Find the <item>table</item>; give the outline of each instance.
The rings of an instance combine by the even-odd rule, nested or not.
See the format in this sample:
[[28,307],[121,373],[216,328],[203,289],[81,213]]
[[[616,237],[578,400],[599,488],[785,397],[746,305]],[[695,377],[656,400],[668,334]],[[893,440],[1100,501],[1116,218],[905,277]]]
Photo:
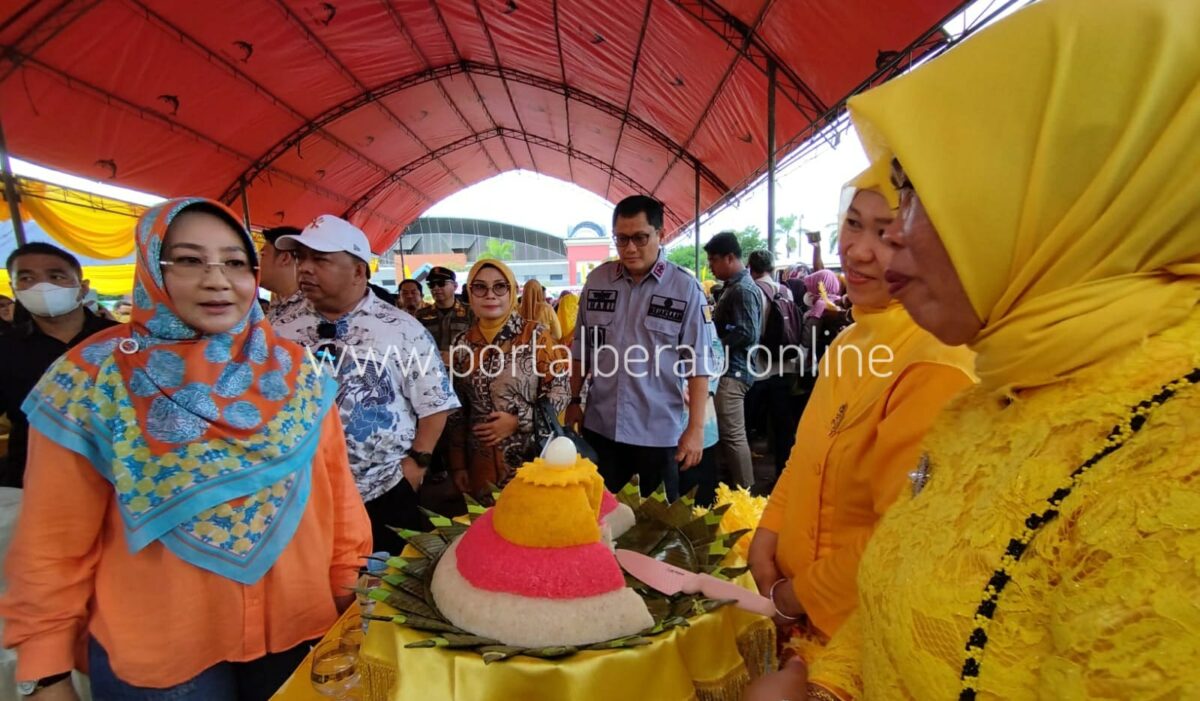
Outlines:
[[[585,651],[561,660],[545,660],[521,657],[486,665],[477,653],[425,648],[409,649],[403,646],[430,635],[386,622],[372,621],[361,651],[363,701],[562,701],[608,701],[615,698],[643,698],[658,701],[737,701],[747,682],[775,666],[775,629],[772,620],[731,607],[726,607],[691,620],[691,627],[675,629],[653,638],[650,645],[626,650],[606,651]],[[321,698],[308,681],[309,658],[274,696],[274,701],[316,701]],[[376,604],[375,613],[386,616],[393,613],[385,604]],[[332,630],[341,631],[341,620]],[[345,615],[358,611],[355,605]]]
[[[302,663],[293,673],[280,689],[271,697],[272,701],[329,701],[329,697],[322,695],[315,690],[311,683],[309,673],[311,666],[312,650],[304,659]],[[344,626],[346,618],[360,613],[358,602],[351,605],[325,635],[321,642],[340,636]]]

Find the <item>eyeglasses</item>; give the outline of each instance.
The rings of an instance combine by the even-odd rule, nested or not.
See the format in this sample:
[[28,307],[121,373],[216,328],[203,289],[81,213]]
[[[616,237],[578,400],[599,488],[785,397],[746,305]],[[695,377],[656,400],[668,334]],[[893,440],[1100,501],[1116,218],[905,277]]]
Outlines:
[[454,283],[454,281],[450,280],[440,280],[436,281],[429,281],[428,285],[432,288],[440,287]]
[[625,248],[632,242],[637,248],[644,248],[648,243],[650,238],[650,234],[640,233],[630,236],[614,235],[613,238],[619,251]]
[[510,292],[510,285],[506,282],[501,281],[493,283],[490,287],[485,283],[481,282],[475,282],[471,283],[470,288],[471,293],[477,297],[482,297],[486,296],[489,290],[497,297],[502,297],[506,295]]
[[234,259],[211,263],[201,258],[190,256],[182,256],[173,259],[160,261],[160,265],[166,267],[185,279],[199,279],[204,277],[210,269],[215,267],[221,271],[228,280],[241,280],[254,277],[256,268],[246,260]]

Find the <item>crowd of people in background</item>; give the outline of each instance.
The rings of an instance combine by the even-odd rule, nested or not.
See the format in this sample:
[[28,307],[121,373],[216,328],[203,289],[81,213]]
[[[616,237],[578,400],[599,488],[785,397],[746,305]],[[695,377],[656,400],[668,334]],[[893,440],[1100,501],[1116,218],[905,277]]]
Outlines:
[[[42,242],[19,247],[6,262],[16,298],[0,298],[0,393],[12,429],[0,483],[25,490],[0,605],[6,647],[17,649],[19,677],[73,700],[65,682],[83,642],[94,689],[118,699],[150,687],[188,699],[266,699],[350,602],[349,587],[371,552],[399,553],[436,494],[487,502],[556,433],[570,432],[613,492],[636,478],[640,491],[710,503],[720,481],[770,495],[747,554],[754,587],[771,601],[786,663],[748,688],[745,700],[896,698],[1195,698],[1200,443],[1194,440],[1200,383],[1200,101],[1199,5],[1161,0],[1112,0],[1103,14],[1081,0],[1045,0],[924,66],[850,101],[871,165],[845,188],[837,244],[841,271],[826,269],[816,234],[813,265],[778,270],[769,251],[743,251],[735,233],[718,233],[705,244],[713,285],[665,257],[662,203],[638,194],[616,204],[611,223],[616,257],[593,270],[580,291],[549,299],[536,279],[520,284],[502,260],[478,260],[464,277],[441,265],[391,291],[372,286],[368,237],[350,222],[325,214],[304,227],[267,229],[260,249],[233,213],[208,199],[173,200],[148,209],[137,225],[135,285],[124,324],[89,306],[88,282],[72,254]],[[774,458],[756,475],[756,446]],[[273,294],[265,311],[256,304],[259,284]],[[996,71],[1020,55],[1024,70]]]
[[[89,285],[75,256],[45,242],[20,246],[6,261],[17,299],[0,298],[0,391],[10,428],[1,482],[27,491],[10,558],[21,563],[1,604],[6,644],[19,650],[19,676],[54,681],[72,665],[73,644],[60,631],[89,630],[88,652],[95,688],[118,692],[136,686],[199,684],[206,690],[238,688],[245,698],[262,697],[347,603],[345,589],[369,553],[402,551],[401,529],[428,527],[422,505],[452,511],[458,493],[488,504],[521,465],[537,456],[556,425],[576,431],[594,454],[608,489],[617,491],[635,475],[645,495],[662,486],[671,500],[690,492],[707,505],[720,481],[755,486],[746,426],[755,415],[744,398],[758,376],[770,374],[791,414],[802,356],[774,365],[757,351],[769,298],[787,288],[773,279],[770,259],[757,254],[753,278],[732,234],[720,234],[709,245],[709,263],[726,290],[713,299],[692,273],[665,260],[662,203],[637,195],[616,206],[612,228],[619,257],[592,272],[582,290],[550,299],[536,279],[520,284],[502,260],[479,260],[467,274],[461,294],[456,272],[435,266],[420,280],[403,280],[394,295],[371,284],[370,247],[364,232],[338,217],[321,216],[306,226],[267,229],[258,248],[236,217],[215,201],[173,200],[149,209],[139,222],[135,290],[108,315],[88,305]],[[226,620],[192,621],[201,609],[170,613],[169,591],[202,591],[210,611],[263,618],[252,641]],[[157,650],[177,647],[170,631],[144,621],[173,615],[202,641],[169,665],[156,665]],[[307,607],[281,582],[298,578],[308,582],[303,599],[328,602]],[[398,348],[426,361],[416,369],[394,361]],[[770,411],[772,431],[793,432]],[[138,616],[128,610],[129,591],[137,591]],[[271,292],[270,302],[259,307],[258,288]]]
[[[718,480],[768,493],[781,472],[794,440],[796,426],[817,375],[815,367],[828,344],[851,319],[850,305],[843,302],[841,278],[832,271],[798,266],[776,271],[770,253],[759,249],[744,257],[734,233],[720,233],[705,246],[716,285],[689,286],[696,279],[661,256],[660,205],[649,198],[632,198],[618,207],[613,226],[632,219],[643,227],[621,249],[621,256],[579,294],[569,290],[551,299],[537,280],[509,281],[505,313],[526,322],[515,335],[503,334],[497,346],[526,348],[537,331],[535,354],[544,365],[552,356],[579,363],[590,339],[654,348],[667,342],[689,346],[709,327],[716,340],[696,346],[707,364],[718,350],[722,363],[707,370],[712,386],[698,393],[700,420],[714,423],[718,452],[700,485],[702,498]],[[369,251],[365,236],[347,222],[323,216],[304,229],[284,225],[264,230],[258,253],[258,285],[271,294],[262,311],[281,337],[335,355],[353,349],[421,346],[426,330],[445,368],[454,367],[453,347],[474,353],[494,341],[496,330],[480,326],[480,310],[493,299],[469,294],[474,275],[512,277],[501,260],[471,270],[461,291],[456,271],[436,265],[420,279],[402,279],[394,295],[370,282]],[[80,341],[116,322],[130,323],[133,299],[121,298],[111,308],[87,306],[88,288],[76,258],[51,244],[36,243],[14,250],[7,265],[24,305],[0,295],[0,348],[21,361],[3,365],[4,414],[12,429],[0,483],[21,487],[25,460],[26,428],[21,403],[50,363]],[[503,486],[508,476],[505,470],[476,468],[470,490],[465,476],[451,475],[475,463],[461,458],[469,441],[452,446],[450,431],[426,427],[427,438],[416,438],[425,407],[387,408],[387,404],[413,400],[417,387],[401,387],[397,379],[378,369],[374,375],[342,378],[339,397],[362,492],[371,502],[401,485],[393,463],[408,452],[429,453],[430,479],[439,484],[450,476],[461,491],[483,497],[489,486]],[[647,490],[660,483],[677,497],[680,471],[676,433],[687,436],[688,455],[695,460],[698,429],[687,424],[690,384],[678,377],[628,394],[620,378],[598,378],[592,373],[573,391],[568,371],[554,386],[553,405],[568,400],[555,414],[586,433],[614,463],[631,464],[620,446],[648,449],[654,469],[644,468],[640,477]],[[464,407],[448,425],[478,425],[500,399],[523,398],[522,434],[501,417],[495,443],[523,434],[522,447],[500,463],[518,466],[536,445],[530,409],[549,396],[550,385],[521,390],[506,388],[491,400]],[[634,271],[675,281],[644,300],[650,313],[642,328],[626,328],[625,295],[608,291],[604,275],[640,279]],[[784,356],[760,345],[776,298],[804,325],[793,351]],[[641,404],[678,429],[663,433],[646,421],[632,421]],[[419,526],[416,494],[407,494],[397,524]],[[473,386],[465,368],[446,396],[466,391],[481,395],[486,385]],[[410,435],[381,442],[375,433],[391,433],[402,424]],[[590,393],[596,406],[588,423],[578,415]],[[755,474],[753,461],[762,462],[766,450],[776,468]],[[437,367],[429,367],[422,379],[435,385],[441,381]],[[393,546],[399,543],[382,526],[376,535]],[[631,476],[612,466],[613,485]],[[391,497],[378,506],[389,511],[399,504]],[[619,414],[639,425],[617,427]],[[473,373],[483,372],[486,363],[475,362]],[[420,484],[411,478],[405,483],[416,492]]]

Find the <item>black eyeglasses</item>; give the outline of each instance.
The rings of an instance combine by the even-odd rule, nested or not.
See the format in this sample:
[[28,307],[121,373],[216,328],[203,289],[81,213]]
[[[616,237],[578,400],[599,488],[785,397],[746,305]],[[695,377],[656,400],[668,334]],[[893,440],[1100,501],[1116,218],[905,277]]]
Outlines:
[[494,283],[490,286],[482,282],[475,282],[471,283],[470,288],[471,293],[477,297],[482,297],[486,296],[489,290],[497,297],[502,297],[506,295],[510,292],[510,285],[506,282],[500,281]]
[[437,287],[441,287],[456,282],[452,280],[439,280],[437,281],[429,281],[428,283],[431,288]]
[[619,251],[625,248],[632,242],[637,248],[644,248],[648,243],[650,238],[650,234],[640,233],[630,236],[614,235],[613,238]]

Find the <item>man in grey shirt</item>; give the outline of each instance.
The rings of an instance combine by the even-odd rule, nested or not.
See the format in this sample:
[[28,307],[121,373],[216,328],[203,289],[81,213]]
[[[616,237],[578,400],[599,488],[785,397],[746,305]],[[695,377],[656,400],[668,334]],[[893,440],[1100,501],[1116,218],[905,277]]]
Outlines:
[[734,232],[722,232],[713,237],[705,246],[710,268],[715,276],[724,283],[724,290],[713,314],[716,330],[727,350],[728,366],[719,383],[715,401],[721,450],[731,470],[735,485],[748,488],[754,485],[753,465],[746,432],[745,411],[745,396],[754,383],[754,358],[752,354],[761,334],[764,304],[763,295],[742,263],[740,244]]
[[[642,493],[647,495],[665,480],[669,499],[678,498],[678,473],[697,465],[703,451],[703,431],[708,377],[719,372],[711,348],[711,313],[698,281],[688,272],[666,260],[661,251],[663,206],[651,197],[631,196],[615,206],[613,229],[619,259],[601,265],[590,274],[583,289],[573,346],[572,399],[565,418],[569,427],[582,425],[584,436],[599,455],[601,473],[609,490],[618,491],[635,473],[639,475]],[[586,414],[580,404],[585,377],[591,381]],[[684,383],[688,390],[688,421],[684,426]]]

